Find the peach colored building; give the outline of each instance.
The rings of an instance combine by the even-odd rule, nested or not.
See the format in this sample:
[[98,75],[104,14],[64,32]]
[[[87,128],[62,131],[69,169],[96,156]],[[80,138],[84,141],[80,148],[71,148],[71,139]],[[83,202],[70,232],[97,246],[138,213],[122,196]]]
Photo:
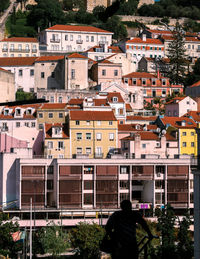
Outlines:
[[12,37],[10,38],[6,38],[0,41],[0,57],[29,57],[34,56],[36,57],[40,55],[39,50],[39,43],[37,39],[38,38],[20,37]]
[[0,67],[0,101],[1,103],[6,102],[10,102],[15,101],[15,81],[14,83],[15,78],[14,74],[9,71],[4,69]]

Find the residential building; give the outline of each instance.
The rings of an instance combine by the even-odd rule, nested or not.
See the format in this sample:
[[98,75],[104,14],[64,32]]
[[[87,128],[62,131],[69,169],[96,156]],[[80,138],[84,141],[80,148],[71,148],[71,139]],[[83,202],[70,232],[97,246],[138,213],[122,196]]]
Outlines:
[[9,71],[2,68],[0,68],[0,103],[6,102],[10,102],[15,101],[15,79],[14,74]]
[[173,91],[175,94],[184,92],[183,91],[183,85],[175,85],[171,84],[169,78],[161,76],[160,77],[160,72],[156,75],[144,72],[134,72],[123,76],[123,82],[129,86],[130,87],[132,87],[137,88],[138,86],[143,88],[143,92],[144,104],[148,103],[152,103],[153,105],[154,99],[154,98],[158,97],[163,101],[164,101],[166,96],[169,94],[171,95]]
[[197,136],[196,130],[197,126],[193,119],[188,118],[184,117],[161,117],[159,116],[156,121],[156,124],[162,129],[168,130],[171,132],[173,131],[178,133],[179,145],[179,152],[177,152],[181,155],[186,155],[197,156],[198,153]]
[[141,38],[139,37],[132,38],[127,41],[122,41],[124,42],[119,43],[119,45],[124,52],[129,53],[130,53],[134,62],[138,63],[142,57],[159,58],[163,58],[164,56],[164,46],[163,42],[159,39],[155,39],[147,38],[145,34],[143,34]]
[[117,148],[118,141],[117,138],[117,120],[114,115],[113,111],[69,111],[69,120],[70,142],[70,148],[71,152],[70,157],[78,157],[101,158],[106,158],[110,150]]
[[112,42],[112,37],[113,33],[96,27],[88,26],[66,25],[55,25],[40,32],[39,38],[41,46],[40,52],[44,54],[47,53],[57,53],[76,52],[80,52],[85,51],[89,49],[94,46],[96,46],[100,44],[110,46]]
[[121,67],[123,66],[119,63],[113,63],[108,60],[104,59],[106,60],[99,61],[92,66],[91,71],[91,76],[92,80],[96,82],[99,85],[103,83],[109,83],[113,82],[120,83],[122,78]]
[[26,127],[31,128],[37,128],[37,125],[36,112],[38,108],[41,104],[27,104],[25,105],[18,105],[12,106],[8,105],[3,107],[1,112],[0,115],[0,127],[1,131],[8,132],[13,136],[15,130],[16,132],[16,128]]
[[67,104],[65,103],[43,103],[37,110],[37,118],[38,128],[40,129],[44,129],[44,125],[45,123],[49,124],[56,123],[61,123],[61,124],[65,123],[66,119],[67,111]]
[[197,111],[197,104],[195,100],[188,96],[186,97],[176,97],[171,100],[165,104],[165,115],[169,117],[180,117],[189,112],[190,111]]
[[156,58],[142,57],[140,61],[138,63],[138,71],[143,72],[153,73],[157,73],[158,71],[164,76],[166,76],[168,73],[170,67],[169,63],[169,59],[168,58],[164,58],[160,59],[161,58]]
[[172,31],[168,30],[151,29],[150,29],[144,29],[141,34],[141,37],[144,33],[148,39],[149,38],[156,39],[161,37],[159,36],[172,36]]
[[53,123],[55,124],[45,124],[45,141],[44,146],[45,148],[44,153],[45,157],[50,158],[70,158],[70,142],[69,137],[67,134],[67,126],[63,124],[57,123]]
[[32,56],[37,57],[40,55],[39,50],[39,43],[37,39],[38,38],[20,37],[12,37],[10,38],[6,38],[0,41],[0,57],[30,57]]
[[37,58],[35,57],[3,57],[1,58],[0,59],[0,67],[9,71],[13,73],[14,75],[15,92],[18,90],[22,90],[26,92],[32,92],[34,91],[35,83],[35,69],[34,64]]

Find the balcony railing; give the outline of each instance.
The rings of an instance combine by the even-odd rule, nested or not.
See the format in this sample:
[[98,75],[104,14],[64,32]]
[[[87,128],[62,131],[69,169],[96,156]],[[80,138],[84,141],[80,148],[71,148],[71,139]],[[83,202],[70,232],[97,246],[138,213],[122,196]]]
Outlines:
[[2,52],[7,52],[8,50],[8,48],[4,48],[3,47]]
[[23,53],[29,53],[30,51],[30,49],[10,49],[10,52],[14,52]]
[[95,153],[95,158],[103,158],[103,153]]
[[50,42],[53,43],[60,43],[60,39],[50,39]]
[[82,44],[83,42],[83,40],[76,40],[77,45],[78,44]]
[[101,45],[106,44],[108,44],[108,41],[99,41],[100,46]]
[[36,53],[37,51],[37,49],[32,49],[32,53]]

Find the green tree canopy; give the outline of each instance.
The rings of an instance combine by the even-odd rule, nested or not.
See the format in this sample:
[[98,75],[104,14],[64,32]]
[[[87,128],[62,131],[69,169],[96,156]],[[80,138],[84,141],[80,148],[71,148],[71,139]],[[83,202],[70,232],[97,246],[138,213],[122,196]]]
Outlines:
[[76,228],[73,228],[70,234],[70,239],[73,247],[77,249],[77,255],[78,255],[83,259],[94,259],[99,258],[99,253],[100,253],[99,249],[100,243],[102,240],[105,234],[105,230],[100,226],[94,223],[93,224],[83,223],[79,223]]
[[186,56],[185,51],[186,53],[185,44],[183,30],[181,25],[177,22],[175,27],[173,31],[172,30],[173,35],[173,39],[169,44],[167,51],[168,52],[167,56],[169,59],[169,69],[168,76],[173,84],[179,84],[184,82],[185,71],[186,65]]
[[10,3],[10,0],[1,0],[0,5],[0,13],[4,11],[6,9],[7,9]]
[[42,30],[47,28],[51,25],[52,26],[56,24],[63,24],[65,20],[64,12],[63,12],[61,4],[57,1],[59,0],[36,0],[37,4],[38,5],[34,5],[29,14],[27,18],[27,24],[34,27],[37,31],[39,27],[41,31]]
[[113,17],[109,18],[104,27],[106,29],[109,31],[114,32],[113,38],[119,40],[120,40],[127,37],[127,31],[125,25],[123,24],[118,16],[111,16]]

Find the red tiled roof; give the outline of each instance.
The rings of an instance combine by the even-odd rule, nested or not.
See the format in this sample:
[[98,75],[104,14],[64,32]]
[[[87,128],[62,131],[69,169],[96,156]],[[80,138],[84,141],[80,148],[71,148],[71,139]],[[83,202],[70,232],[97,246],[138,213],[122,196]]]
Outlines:
[[155,121],[157,117],[158,116],[127,116],[127,120],[133,120],[148,121]]
[[189,112],[182,116],[183,117],[191,117],[195,120],[193,121],[200,122],[200,112],[198,111],[189,111]]
[[162,39],[172,41],[173,40],[173,36],[163,35],[162,34]]
[[133,43],[146,44],[150,44],[163,45],[162,41],[158,39],[147,38],[146,41],[142,40],[142,39],[138,37],[127,41],[125,42],[127,43]]
[[185,37],[185,41],[199,42],[200,42],[200,40],[198,38],[194,37]]
[[112,64],[114,63],[106,59],[104,59],[99,61],[97,62],[99,63],[108,64]]
[[200,81],[197,82],[190,86],[188,87],[193,87],[200,86]]
[[[164,125],[168,124],[172,126],[172,127],[179,128],[196,128],[197,126],[197,125],[192,119],[185,117],[163,117],[165,118],[160,118]],[[185,126],[182,126],[181,123],[182,122],[185,121]]]
[[50,109],[60,110],[61,109],[65,109],[67,105],[66,103],[44,103],[40,108],[41,110]]
[[105,98],[103,99],[94,99],[93,102],[94,100],[94,105],[97,106],[111,106],[107,103],[107,99]]
[[37,43],[38,42],[37,38],[25,37],[12,37],[10,38],[5,38],[1,41],[8,42],[33,42]]
[[117,97],[118,99],[117,103],[124,103],[124,101],[120,93],[118,92],[108,92],[107,98],[108,100],[108,102],[113,103],[113,97]]
[[46,122],[45,127],[45,131],[46,135],[45,138],[52,138],[52,127],[59,126],[57,127],[62,127],[62,138],[69,138],[69,137],[66,132],[67,128],[66,125],[63,125],[59,123],[51,124],[47,124]]
[[178,103],[187,97],[176,97],[172,99],[168,102],[165,104],[174,104]]
[[152,33],[161,34],[172,34],[172,32],[168,30],[159,30],[149,29],[148,31]]
[[131,112],[133,110],[131,106],[131,105],[126,103],[126,110],[127,112]]
[[[123,53],[121,49],[117,46],[110,46],[107,48],[112,50],[112,52],[109,52],[110,54],[115,53],[115,54],[118,53]],[[95,52],[96,47],[97,48],[102,48],[99,46],[96,46],[92,47],[89,49],[84,52]]]
[[0,64],[1,68],[3,65],[3,67],[8,66],[32,66],[36,60],[38,58],[36,57],[1,57],[0,60]]
[[[121,132],[126,132],[139,131],[143,131],[143,126],[145,125],[131,124],[118,124],[118,132],[123,131]],[[139,129],[137,128],[136,130],[136,126],[137,126],[141,127]]]
[[87,57],[78,53],[73,53],[69,55],[68,58],[76,58],[85,59],[89,59]]
[[67,31],[75,31],[82,32],[80,31],[88,32],[105,33],[113,33],[96,27],[91,26],[87,26],[71,25],[55,25],[51,27],[46,30],[56,30],[60,31],[58,30]]
[[39,62],[42,61],[55,61],[64,59],[64,55],[60,55],[62,56],[42,56],[37,58],[36,62],[39,61]]
[[4,72],[11,73],[11,74],[13,73],[9,71],[0,67],[0,70]]
[[69,100],[68,105],[82,105],[84,100],[85,99],[80,98],[82,99],[77,98],[73,98]]
[[153,140],[157,141],[160,140],[159,134],[149,131],[139,131],[141,132],[136,132],[134,135],[134,136],[128,136],[122,139],[125,140],[135,140],[135,135],[135,134],[139,134],[141,138],[141,140],[151,140],[149,141]]
[[82,111],[70,111],[70,119],[73,120],[88,121],[86,120],[95,121],[116,121],[116,119],[114,115],[113,111],[84,111],[80,110]]
[[123,78],[157,78],[157,76],[153,74],[145,72],[133,72],[131,73],[130,73],[126,75],[123,76]]

